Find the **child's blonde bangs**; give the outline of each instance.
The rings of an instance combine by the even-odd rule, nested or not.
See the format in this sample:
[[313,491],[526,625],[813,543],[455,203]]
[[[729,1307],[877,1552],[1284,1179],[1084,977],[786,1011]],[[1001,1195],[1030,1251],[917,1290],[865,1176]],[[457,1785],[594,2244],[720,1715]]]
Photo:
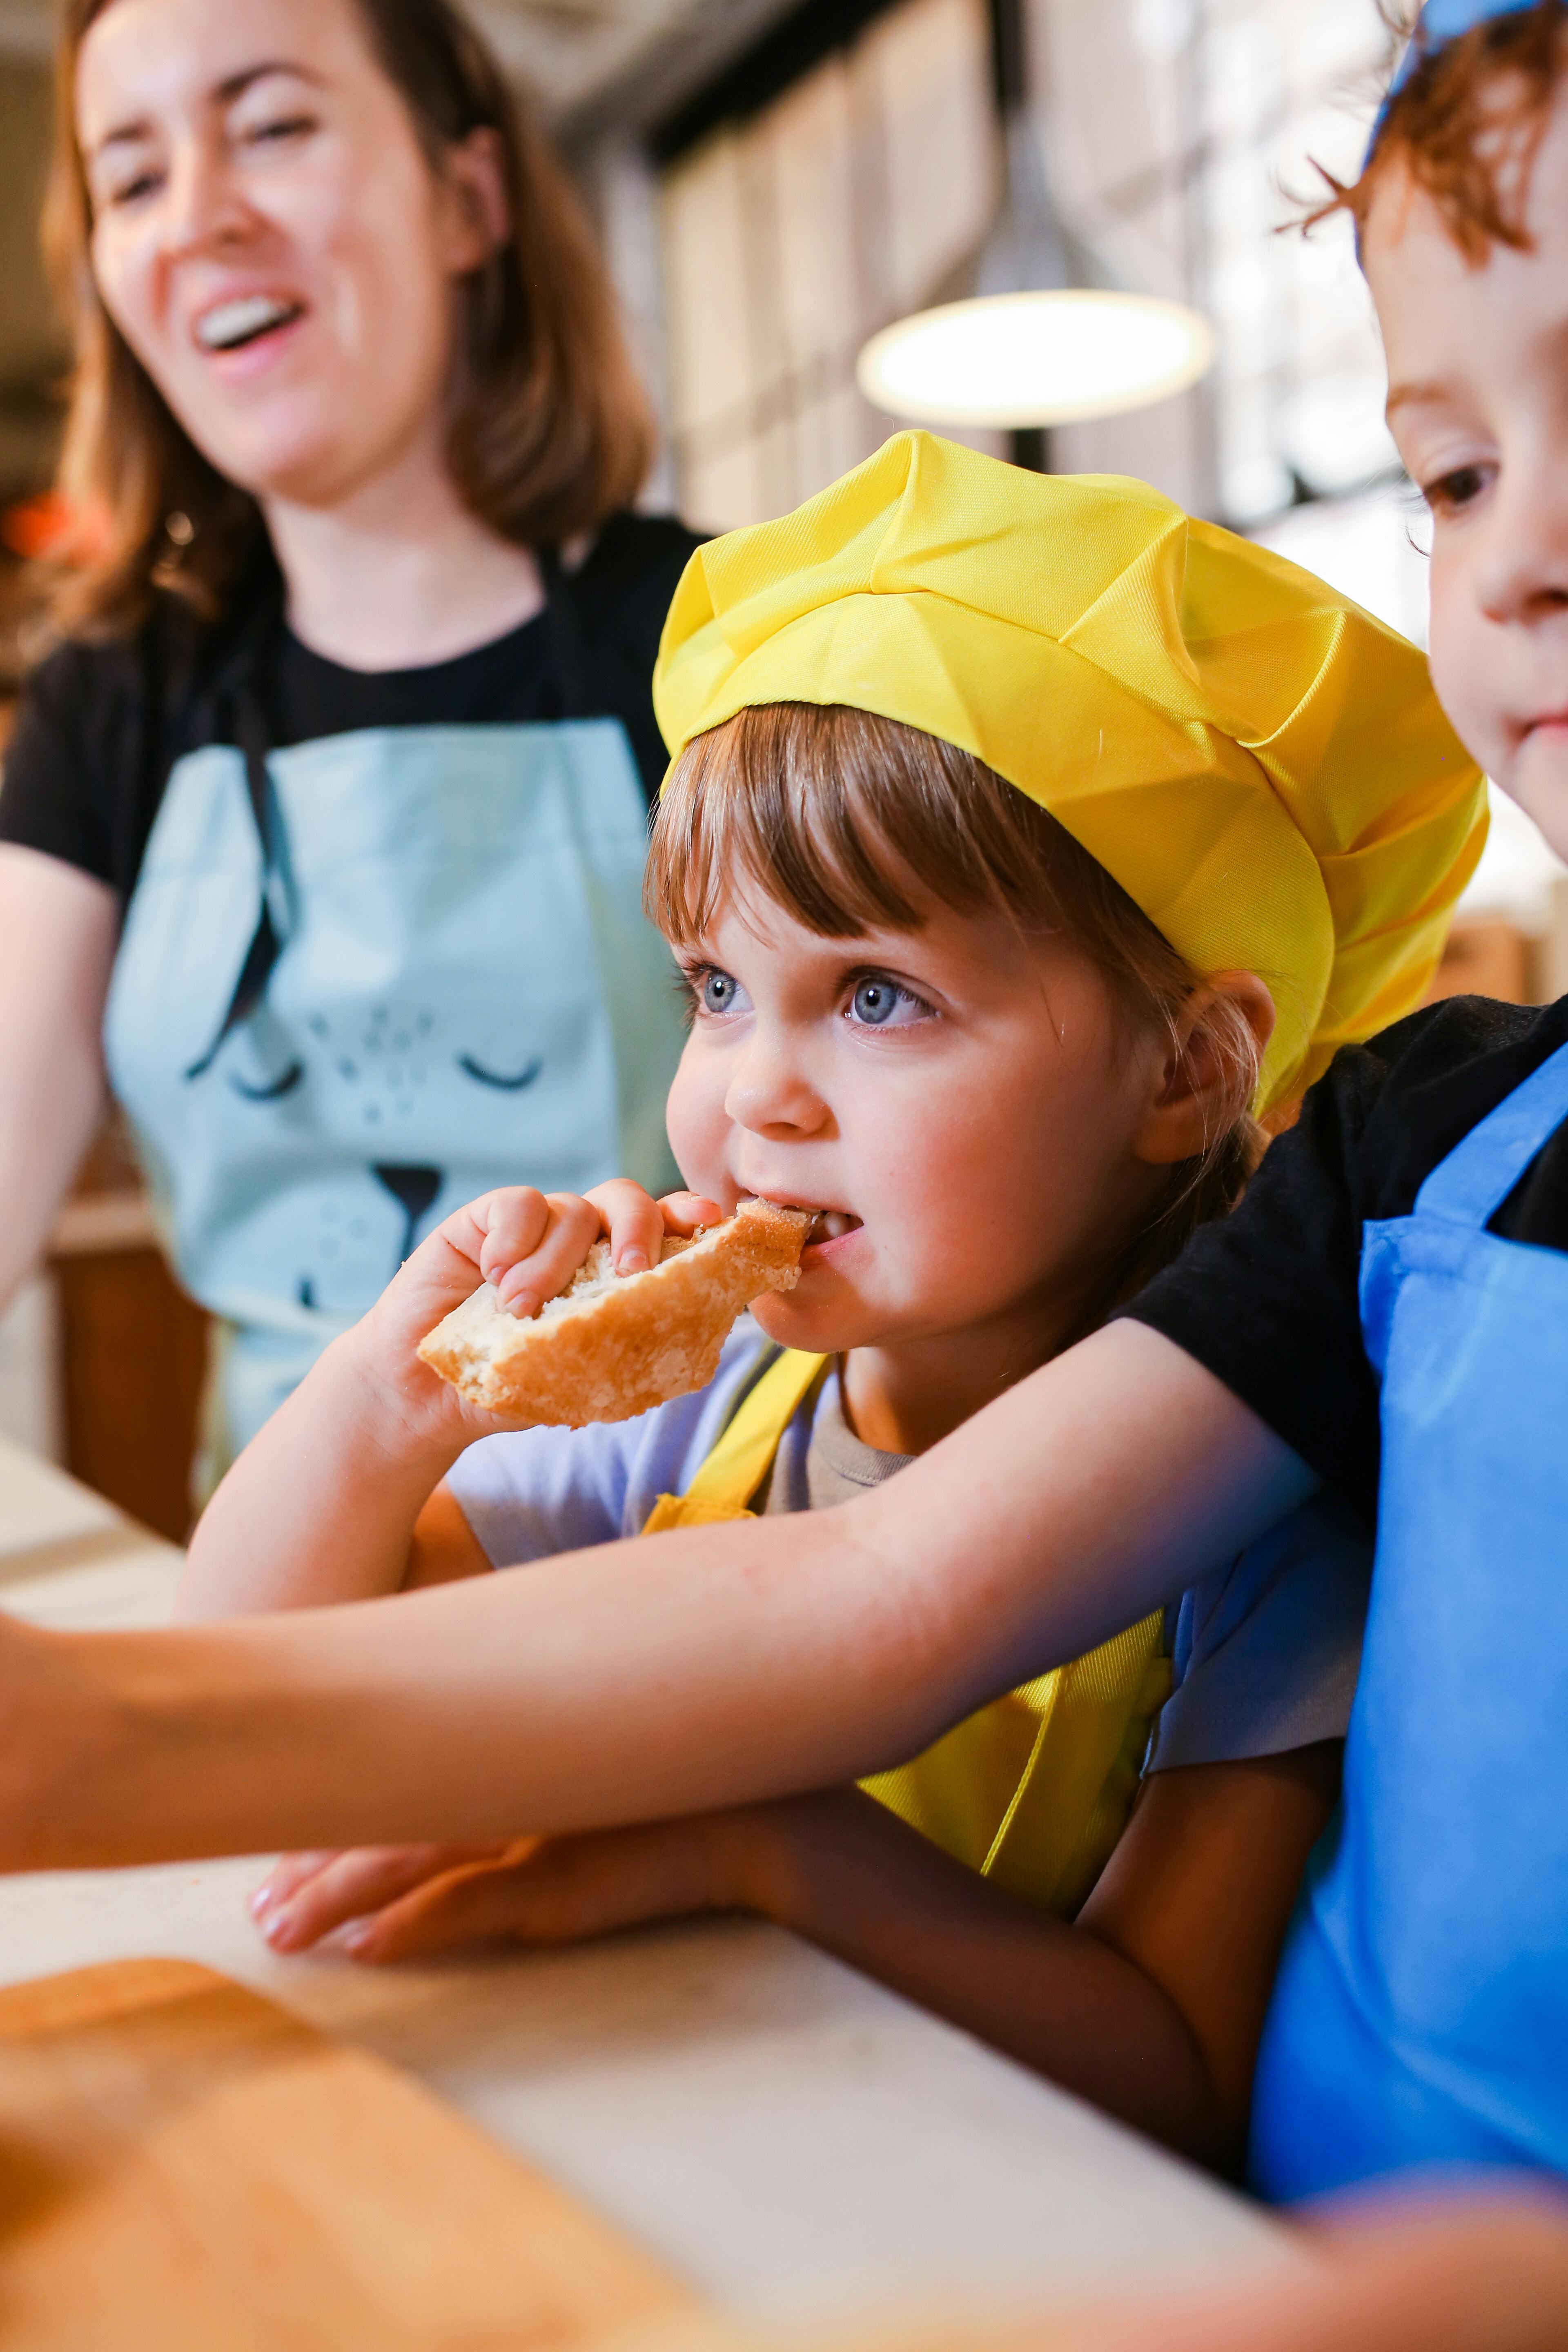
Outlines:
[[918,929],[931,898],[960,914],[1004,911],[1029,932],[1063,931],[1100,961],[1115,938],[1119,967],[1134,941],[1183,992],[1193,980],[1184,961],[1109,875],[1053,817],[971,755],[915,728],[849,707],[784,703],[747,709],[687,745],[667,780],[656,821],[646,889],[647,910],[678,948],[690,949],[708,932],[725,901],[752,894],[779,906],[820,937],[854,937],[877,929]]

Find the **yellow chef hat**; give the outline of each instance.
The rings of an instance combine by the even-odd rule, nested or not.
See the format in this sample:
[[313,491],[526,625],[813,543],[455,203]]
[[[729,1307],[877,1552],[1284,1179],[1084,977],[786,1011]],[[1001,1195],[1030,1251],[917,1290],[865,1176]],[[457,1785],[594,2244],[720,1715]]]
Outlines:
[[1272,989],[1279,1020],[1259,1087],[1260,1108],[1299,1093],[1343,1042],[1371,1035],[1416,1004],[1437,961],[1452,906],[1480,855],[1486,824],[1483,779],[1442,717],[1419,651],[1318,579],[1264,549],[1198,520],[1142,483],[1120,478],[1036,476],[921,432],[907,432],[792,515],[717,538],[690,559],[666,623],[655,682],[656,711],[671,754],[745,707],[791,701],[850,706],[905,722],[966,750],[1055,814],[1197,971],[1251,970]]

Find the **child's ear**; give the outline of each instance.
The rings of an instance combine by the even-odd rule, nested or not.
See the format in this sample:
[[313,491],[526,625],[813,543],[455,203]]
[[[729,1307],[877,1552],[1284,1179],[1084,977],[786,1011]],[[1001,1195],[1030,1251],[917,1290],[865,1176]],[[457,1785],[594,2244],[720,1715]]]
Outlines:
[[1133,1144],[1135,1157],[1148,1165],[1169,1165],[1197,1157],[1247,1109],[1277,1015],[1269,991],[1255,974],[1238,971],[1212,974],[1184,1003],[1155,1066],[1156,1088]]

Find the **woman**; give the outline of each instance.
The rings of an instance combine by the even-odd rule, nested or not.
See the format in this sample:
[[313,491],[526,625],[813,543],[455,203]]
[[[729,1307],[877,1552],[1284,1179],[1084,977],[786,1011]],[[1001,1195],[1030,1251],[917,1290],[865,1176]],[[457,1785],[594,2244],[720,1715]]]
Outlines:
[[53,598],[63,642],[36,675],[17,723],[0,810],[0,1293],[25,1272],[101,1109],[105,1074],[132,1118],[183,1279],[227,1327],[223,1444],[247,1438],[333,1334],[367,1307],[422,1229],[503,1178],[574,1190],[622,1165],[664,1179],[663,1107],[680,1038],[667,951],[638,909],[647,798],[661,763],[648,688],[662,616],[693,539],[675,523],[629,515],[652,439],[599,260],[560,171],[517,115],[498,66],[443,0],[71,0],[62,41],[49,241],[76,313],[79,362],[61,478],[78,537]]

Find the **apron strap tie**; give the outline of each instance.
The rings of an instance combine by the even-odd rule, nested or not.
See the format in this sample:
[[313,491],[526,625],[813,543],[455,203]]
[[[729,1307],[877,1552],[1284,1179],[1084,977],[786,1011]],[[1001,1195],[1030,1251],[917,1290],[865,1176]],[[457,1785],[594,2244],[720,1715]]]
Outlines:
[[1568,1045],[1560,1047],[1470,1131],[1426,1178],[1415,1198],[1415,1213],[1479,1230],[1487,1226],[1568,1114]]
[[596,691],[591,649],[573,583],[555,548],[542,548],[534,551],[546,602],[542,615],[561,690],[561,717],[565,721],[603,715],[604,705]]
[[[956,1859],[1037,1908],[1071,1917],[1098,1877],[1131,1812],[1153,1720],[1171,1691],[1172,1673],[1161,1610],[1082,1657],[979,1709],[910,1762],[860,1780],[862,1790]],[[788,1426],[832,1360],[787,1349],[755,1381],[682,1496],[662,1495],[645,1524],[644,1534],[745,1519]]]
[[784,1430],[823,1375],[830,1358],[787,1349],[769,1367],[744,1399],[682,1496],[661,1495],[643,1529],[647,1535],[673,1528],[717,1523],[752,1517],[751,1504],[773,1464]]
[[[275,814],[268,765],[270,737],[261,687],[262,647],[259,629],[250,631],[236,688],[235,733],[244,761],[248,801],[260,855],[260,902],[258,921],[227,1007],[206,1050],[183,1073],[187,1081],[195,1081],[208,1071],[229,1036],[247,1021],[262,1000],[284,944],[273,910],[277,874]],[[275,617],[272,602],[268,599],[267,619]]]
[[[201,1078],[211,1067],[229,1036],[250,1018],[263,998],[285,942],[273,904],[278,896],[277,818],[268,764],[272,737],[266,712],[264,685],[268,644],[282,619],[280,593],[267,598],[235,660],[236,737],[245,762],[247,794],[261,856],[261,901],[256,928],[226,1010],[207,1048],[184,1073],[187,1082]],[[562,689],[563,720],[596,714],[592,656],[573,587],[556,550],[543,549],[536,554],[545,597],[542,617]]]

